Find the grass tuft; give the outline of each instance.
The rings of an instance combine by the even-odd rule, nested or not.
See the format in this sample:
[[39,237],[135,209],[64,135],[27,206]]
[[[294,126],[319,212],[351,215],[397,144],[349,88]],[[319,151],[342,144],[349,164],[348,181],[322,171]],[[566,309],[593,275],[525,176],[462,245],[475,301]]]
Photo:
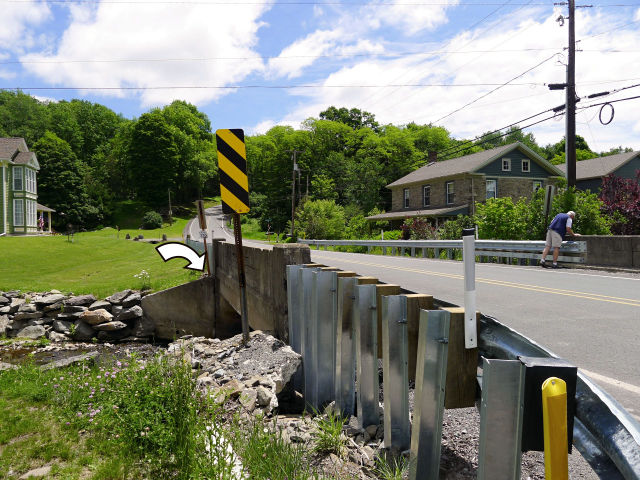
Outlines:
[[325,417],[321,417],[317,423],[316,437],[314,451],[320,454],[328,454],[333,453],[339,456],[343,456],[346,445],[346,438],[342,431],[345,423],[346,419],[330,411],[329,411]]

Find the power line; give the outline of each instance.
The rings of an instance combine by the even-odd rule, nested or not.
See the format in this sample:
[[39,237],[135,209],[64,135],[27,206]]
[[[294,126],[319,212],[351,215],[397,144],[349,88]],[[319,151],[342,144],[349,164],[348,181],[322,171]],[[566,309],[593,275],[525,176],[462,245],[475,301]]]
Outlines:
[[[324,58],[346,58],[369,57],[387,57],[391,58],[427,55],[455,54],[518,53],[558,50],[554,47],[542,48],[503,49],[499,50],[441,50],[406,52],[386,53],[335,54],[313,55],[262,56],[228,57],[193,57],[177,58],[173,57],[165,58],[101,59],[79,59],[57,60],[23,60],[1,61],[0,65],[23,64],[63,64],[86,63],[140,63],[147,62],[151,63],[158,62],[201,62],[235,60],[243,61],[252,60],[266,60]],[[640,52],[640,49],[625,50],[617,49],[583,49],[582,52],[611,53],[631,53]]]
[[[211,85],[193,86],[142,86],[138,87],[130,86],[80,87],[82,86],[62,87],[45,87],[41,86],[27,87],[23,86],[19,87],[0,87],[0,90],[130,90],[134,91],[141,90],[202,89],[200,90],[213,89],[223,89],[227,90],[242,89],[309,89],[332,88],[381,88],[394,87],[403,88],[408,87],[412,88],[417,87],[463,87],[492,86],[501,85],[494,83],[471,83],[467,84],[401,84],[367,85],[362,84],[356,85],[315,85],[311,84],[291,85],[232,85],[224,86],[220,85],[216,86]],[[540,86],[545,85],[542,83],[524,83],[512,84],[512,86]]]
[[495,92],[500,89],[508,85],[513,81],[523,76],[538,67],[555,57],[558,54],[554,53],[554,54],[547,58],[513,78],[471,101],[447,114],[441,117],[433,122],[434,124],[462,110],[471,105]]

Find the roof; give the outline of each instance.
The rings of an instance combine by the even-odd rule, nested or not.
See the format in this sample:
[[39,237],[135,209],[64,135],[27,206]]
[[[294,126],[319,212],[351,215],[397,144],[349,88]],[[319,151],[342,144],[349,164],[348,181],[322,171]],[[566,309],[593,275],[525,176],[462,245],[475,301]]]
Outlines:
[[37,202],[37,206],[36,210],[38,211],[49,212],[56,212],[55,210],[45,206],[38,203]]
[[28,165],[30,164],[39,170],[39,165],[35,156],[35,152],[20,152],[13,160],[14,164],[19,165]]
[[[606,176],[612,173],[620,167],[640,154],[640,151],[628,152],[585,160],[576,162],[576,180],[583,180],[602,177]],[[557,168],[563,172],[563,175],[566,175],[566,163],[557,165]]]
[[545,169],[556,175],[561,175],[560,171],[542,157],[525,145],[519,142],[516,142],[511,144],[444,161],[432,162],[389,184],[387,188],[416,183],[437,178],[453,176],[476,171],[487,164],[516,149],[520,150],[534,160],[543,165]]
[[451,216],[463,213],[463,214],[468,213],[468,206],[465,204],[456,206],[443,208],[433,209],[409,210],[384,213],[367,217],[365,218],[368,220],[390,220],[414,217],[426,217],[447,216]]
[[23,152],[29,151],[23,138],[0,138],[0,159],[5,160],[12,160],[14,155],[16,151]]

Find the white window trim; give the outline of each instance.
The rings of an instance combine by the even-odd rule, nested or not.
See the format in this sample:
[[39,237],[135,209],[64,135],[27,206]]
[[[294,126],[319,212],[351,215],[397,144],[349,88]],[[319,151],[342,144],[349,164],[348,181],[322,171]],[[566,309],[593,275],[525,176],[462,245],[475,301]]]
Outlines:
[[[487,179],[486,182],[486,192],[485,196],[487,200],[490,198],[497,198],[497,180],[495,179]],[[488,195],[489,191],[489,183],[492,182],[494,186],[493,192],[494,196],[493,197],[489,197]]]
[[[427,207],[430,206],[431,189],[431,185],[426,185],[424,186],[423,187],[423,207]],[[425,192],[428,188],[429,194],[429,203],[426,203],[425,200]]]
[[[531,163],[530,159],[522,159],[522,166],[521,168],[523,173],[530,173],[531,171]],[[527,169],[525,171],[525,164],[527,165]]]
[[[24,226],[24,201],[21,199],[14,199],[13,204],[13,208],[14,226]],[[21,214],[19,218],[16,214],[19,210]],[[19,207],[21,208],[17,208],[17,205],[21,206]]]
[[[25,186],[24,181],[25,183],[24,174],[24,168],[22,167],[14,167],[13,170],[13,190],[16,191],[23,191]],[[17,173],[20,172],[19,176],[21,184],[21,188],[17,188],[16,185],[16,181],[18,178]]]
[[[446,194],[446,204],[449,205],[454,204],[455,200],[455,194],[454,181],[448,181],[450,182],[446,182],[445,188]],[[453,201],[449,201],[449,195],[453,195]],[[450,192],[450,188],[451,186],[451,190]]]
[[410,189],[407,188],[403,189],[403,208],[409,208],[410,204],[410,195],[409,190]]
[[[502,165],[502,171],[511,171],[511,159],[509,158],[503,158],[501,159]],[[505,168],[505,162],[507,162],[507,168]]]

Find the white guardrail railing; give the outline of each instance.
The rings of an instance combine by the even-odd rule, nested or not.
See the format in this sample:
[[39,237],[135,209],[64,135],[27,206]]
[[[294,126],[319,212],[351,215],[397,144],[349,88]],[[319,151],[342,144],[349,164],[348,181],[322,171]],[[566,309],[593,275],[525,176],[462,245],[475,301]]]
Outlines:
[[[440,258],[442,250],[446,252],[446,258],[453,259],[456,250],[461,251],[463,247],[463,240],[329,240],[299,239],[298,243],[314,246],[318,249],[332,247],[367,247],[367,254],[378,248],[382,250],[384,256],[390,248],[391,255],[399,254],[403,256],[408,253],[413,257],[419,256],[423,258]],[[538,262],[545,245],[543,241],[475,240],[475,253],[480,262],[491,262],[493,258],[500,258],[512,263],[515,258],[522,265],[528,260],[533,264]],[[585,263],[587,248],[586,242],[576,241],[567,241],[562,244],[558,260],[562,262]],[[548,259],[552,258],[550,252]]]

